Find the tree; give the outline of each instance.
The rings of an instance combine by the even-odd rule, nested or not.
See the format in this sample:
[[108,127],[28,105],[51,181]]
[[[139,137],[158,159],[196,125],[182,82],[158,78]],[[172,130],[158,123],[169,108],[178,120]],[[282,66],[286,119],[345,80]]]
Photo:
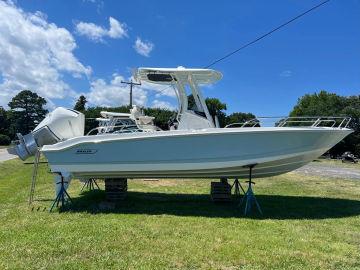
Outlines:
[[11,140],[9,136],[2,134],[0,134],[0,145],[9,145],[11,142]]
[[354,129],[354,133],[350,135],[330,150],[330,154],[334,156],[339,155],[346,151],[351,151],[360,157],[360,96],[351,96],[347,97],[341,96],[323,90],[318,93],[310,94],[305,95],[299,99],[292,111],[290,112],[290,116],[350,116],[352,120],[349,127]]
[[36,126],[45,116],[48,111],[42,107],[47,103],[44,98],[39,96],[35,93],[28,90],[23,90],[14,97],[12,99],[8,104],[11,110],[10,115],[11,125],[11,129],[15,132],[19,132],[23,134],[26,134],[33,130]]
[[81,95],[77,101],[74,107],[74,110],[81,112],[84,112],[85,110],[85,106],[87,102],[86,97],[83,95]]
[[6,135],[9,136],[9,125],[10,123],[8,117],[7,112],[4,108],[0,106],[0,134]]
[[[206,98],[205,101],[206,105],[208,108],[210,115],[214,117],[217,116],[219,120],[220,127],[224,127],[225,125],[226,119],[226,115],[224,111],[225,110],[227,109],[227,105],[216,98]],[[199,110],[196,105],[193,95],[192,94],[188,96],[188,107],[191,111],[192,110],[198,111]]]
[[323,90],[318,93],[311,94],[307,94],[300,98],[299,98],[298,102],[290,113],[290,116],[333,116],[338,115],[345,108],[346,104],[346,98],[337,95],[333,93],[329,93]]
[[155,117],[154,122],[155,125],[164,130],[168,130],[169,128],[169,120],[173,117],[175,117],[176,113],[175,111],[167,110],[169,109],[153,108],[144,108],[144,111],[145,115]]
[[238,123],[243,123],[249,120],[256,118],[256,116],[251,113],[248,113],[236,112],[231,114],[227,116],[226,117],[226,125]]
[[101,117],[100,112],[103,111],[115,112],[128,113],[130,112],[130,108],[129,106],[111,107],[101,107],[97,106],[99,107],[90,107],[84,110],[83,112],[85,116],[85,134],[86,134],[91,130],[97,127],[99,123],[95,119]]

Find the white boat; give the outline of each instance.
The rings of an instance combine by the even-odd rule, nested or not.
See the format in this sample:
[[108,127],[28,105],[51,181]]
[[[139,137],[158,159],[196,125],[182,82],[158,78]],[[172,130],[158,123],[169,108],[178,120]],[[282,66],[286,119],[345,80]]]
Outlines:
[[105,178],[109,177],[138,178],[186,178],[205,177],[210,178],[229,177],[242,177],[248,174],[247,165],[257,164],[253,171],[253,177],[263,177],[276,175],[288,172],[298,168],[310,162],[325,152],[347,135],[351,131],[337,130],[332,131],[326,128],[287,128],[241,128],[190,130],[183,130],[161,131],[149,133],[132,133],[99,135],[95,137],[91,136],[78,137],[52,145],[43,146],[42,151],[49,162],[52,172],[58,172],[64,175],[71,174],[74,178],[85,177]]
[[[84,136],[77,136],[52,144],[42,146],[40,150],[48,160],[51,171],[68,179],[77,178],[196,178],[246,177],[248,173],[247,166],[257,164],[253,169],[253,177],[264,177],[282,174],[296,169],[310,162],[324,153],[352,132],[347,126],[350,118],[293,118],[289,117],[278,120],[274,127],[264,126],[262,121],[257,119],[235,126],[229,126],[225,128],[219,128],[207,107],[198,85],[213,84],[222,78],[221,73],[210,69],[160,68],[138,68],[137,79],[141,81],[173,86],[179,102],[178,114],[175,122],[169,130],[164,131],[153,128],[143,128],[139,124],[137,129],[132,132],[120,129],[116,132]],[[188,94],[193,95],[197,108],[188,108]]]

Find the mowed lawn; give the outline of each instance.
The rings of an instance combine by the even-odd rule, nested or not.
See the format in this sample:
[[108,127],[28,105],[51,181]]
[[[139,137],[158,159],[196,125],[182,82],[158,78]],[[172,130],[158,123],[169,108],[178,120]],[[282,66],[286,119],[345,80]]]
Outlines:
[[0,164],[0,269],[360,269],[360,180],[330,179],[298,175],[293,173],[271,178],[257,179],[254,189],[265,216],[244,217],[236,202],[225,204],[214,204],[209,199],[210,180],[168,180],[154,181],[130,180],[128,198],[115,209],[102,210],[101,206],[105,196],[104,191],[80,192],[81,184],[77,181],[73,181],[69,192],[75,202],[68,211],[48,213],[54,194],[52,177],[48,172],[47,164],[41,164],[34,205],[28,207],[28,198],[32,166],[15,159]]

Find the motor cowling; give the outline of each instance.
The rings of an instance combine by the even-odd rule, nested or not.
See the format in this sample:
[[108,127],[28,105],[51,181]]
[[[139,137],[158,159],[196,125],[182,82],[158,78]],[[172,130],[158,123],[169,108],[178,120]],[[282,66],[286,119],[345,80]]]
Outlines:
[[25,160],[36,153],[40,146],[54,144],[60,141],[84,135],[85,120],[85,116],[81,113],[77,111],[61,107],[60,106],[46,116],[32,132],[26,135],[18,134],[18,144],[13,148],[8,150],[11,153],[15,153],[23,160]]

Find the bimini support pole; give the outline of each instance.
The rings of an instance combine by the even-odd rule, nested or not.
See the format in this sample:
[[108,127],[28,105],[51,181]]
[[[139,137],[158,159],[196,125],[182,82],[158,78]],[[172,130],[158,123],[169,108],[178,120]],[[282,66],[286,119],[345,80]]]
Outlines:
[[82,192],[84,189],[85,188],[91,191],[91,190],[95,190],[96,189],[100,190],[100,188],[97,183],[95,178],[90,178],[86,180],[82,188],[81,189]]
[[245,182],[249,183],[248,184],[248,188],[245,194],[240,203],[241,206],[244,202],[246,202],[245,204],[244,215],[246,216],[251,210],[253,204],[255,204],[260,214],[262,215],[262,211],[260,206],[253,192],[252,188],[252,184],[254,184],[256,183],[252,181],[252,169],[258,164],[250,164],[252,165],[244,166],[249,168],[249,180]]
[[60,190],[59,190],[55,199],[49,211],[52,212],[54,206],[59,207],[60,203],[63,208],[68,201],[69,201],[72,203],[71,197],[69,195],[66,190],[65,185],[69,183],[68,181],[64,181],[64,176],[60,173],[58,173],[60,177],[60,181],[56,183],[56,185],[60,184]]
[[210,114],[204,98],[202,95],[202,93],[198,87],[197,82],[196,82],[191,74],[189,74],[188,77],[188,81],[192,91],[194,98],[195,102],[197,99],[198,101],[197,103],[196,101],[197,107],[199,102],[205,114],[207,119],[209,122],[211,127],[215,128],[215,125],[212,117]]

